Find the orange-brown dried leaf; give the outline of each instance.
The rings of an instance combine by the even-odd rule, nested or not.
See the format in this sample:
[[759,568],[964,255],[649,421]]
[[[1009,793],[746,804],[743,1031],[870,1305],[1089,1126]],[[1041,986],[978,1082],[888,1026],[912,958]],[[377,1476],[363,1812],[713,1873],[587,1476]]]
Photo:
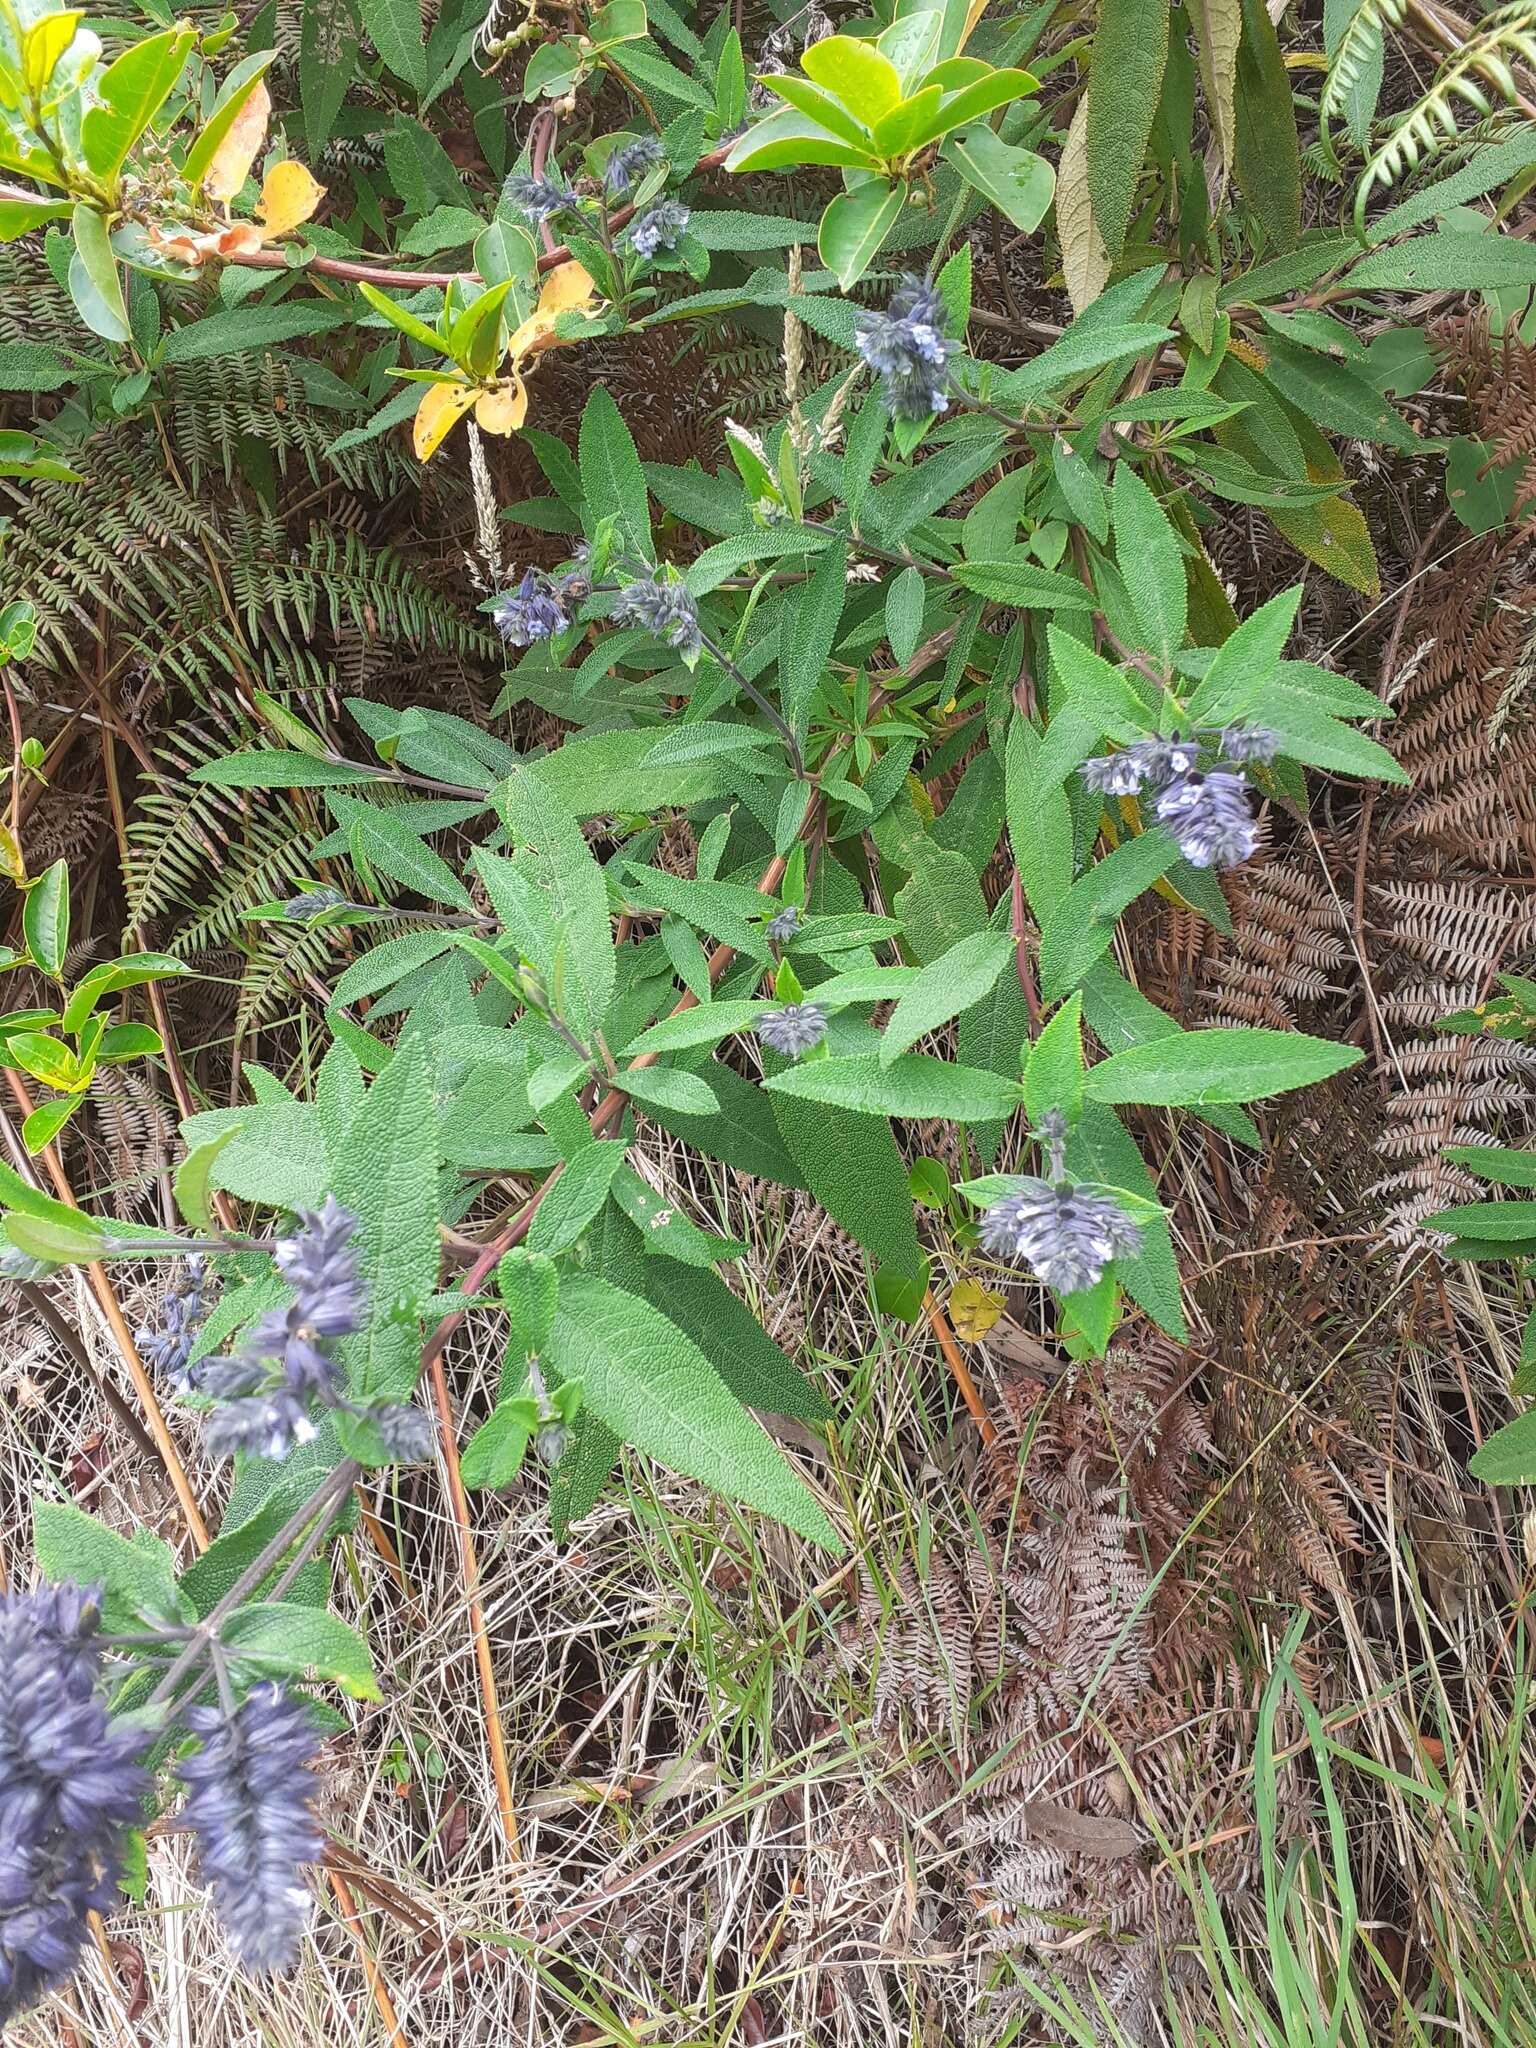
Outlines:
[[271,113],[271,100],[265,82],[260,82],[252,91],[213,156],[203,182],[203,190],[210,199],[225,205],[240,191],[265,140]]

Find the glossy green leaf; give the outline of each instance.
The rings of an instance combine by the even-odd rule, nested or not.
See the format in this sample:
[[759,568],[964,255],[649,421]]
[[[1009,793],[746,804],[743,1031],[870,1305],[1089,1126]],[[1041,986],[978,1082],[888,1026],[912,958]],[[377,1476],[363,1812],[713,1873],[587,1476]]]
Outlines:
[[81,318],[90,331],[113,343],[125,343],[131,338],[121,279],[103,215],[84,201],[77,203],[71,216],[74,247],[69,270],[69,291]]
[[86,162],[97,178],[112,178],[165,102],[177,82],[196,36],[191,27],[173,27],[132,44],[110,63],[94,83],[100,101],[87,109],[81,121],[81,149]]
[[32,959],[45,974],[55,978],[61,974],[69,942],[70,924],[70,877],[67,863],[61,859],[53,863],[31,886],[24,897],[22,922],[27,949]]
[[818,234],[818,249],[824,264],[836,274],[840,287],[847,292],[869,270],[905,205],[905,187],[873,180],[834,197],[824,210]]
[[802,67],[809,78],[825,92],[837,98],[866,129],[892,110],[902,96],[901,80],[893,64],[871,43],[845,35],[833,35],[809,46],[801,57]]
[[200,188],[221,145],[275,57],[275,50],[255,52],[240,62],[221,83],[213,111],[186,155],[182,168],[182,178],[195,193]]

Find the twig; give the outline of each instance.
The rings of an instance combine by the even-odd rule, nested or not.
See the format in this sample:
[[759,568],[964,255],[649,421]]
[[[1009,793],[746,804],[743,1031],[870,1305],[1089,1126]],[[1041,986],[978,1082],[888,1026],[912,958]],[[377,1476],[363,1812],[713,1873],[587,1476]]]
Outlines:
[[[114,1338],[143,1411],[160,1458],[175,1491],[191,1536],[199,1550],[206,1549],[211,1538],[181,1458],[104,1267],[93,1260],[82,1267]],[[71,1208],[80,1208],[53,1146],[45,1147],[42,1157],[59,1199]],[[6,1070],[6,1082],[25,1119],[35,1107],[22,1080],[14,1071]]]
[[977,1424],[984,1443],[994,1441],[996,1431],[941,1306],[930,1288],[924,1294],[923,1307],[942,1354],[969,1412]]
[[46,1323],[80,1369],[94,1385],[115,1416],[144,1454],[152,1460],[159,1459],[159,1449],[153,1438],[114,1387],[97,1370],[80,1334],[49,1297],[44,1288],[32,1281],[18,1281],[18,1291],[36,1316]]
[[302,1555],[310,1554],[329,1528],[330,1510],[355,1483],[362,1469],[354,1460],[344,1459],[313,1490],[195,1627],[188,1642],[159,1681],[147,1704],[152,1707],[167,1704],[214,1639],[222,1622],[260,1586],[296,1543]]
[[389,1991],[369,1944],[354,1900],[346,1882],[339,1871],[329,1867],[326,1873],[343,1920],[355,1944],[361,1965],[377,2010],[392,2048],[411,2048],[408,2039],[402,2028]]

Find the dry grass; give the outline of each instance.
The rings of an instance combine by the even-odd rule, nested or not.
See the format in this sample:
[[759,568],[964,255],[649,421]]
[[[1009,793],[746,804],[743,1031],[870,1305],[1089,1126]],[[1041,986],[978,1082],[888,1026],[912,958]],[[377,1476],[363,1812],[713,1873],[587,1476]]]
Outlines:
[[[1149,1483],[1172,1389],[1220,1423],[1221,1315],[1184,1360],[1134,1345],[1107,1374],[1061,1373],[1033,1407],[1006,1326],[975,1362],[1000,1417],[1011,1386],[1021,1430],[989,1466],[925,1332],[872,1322],[861,1265],[835,1230],[784,1193],[733,1185],[666,1140],[647,1169],[751,1242],[746,1284],[776,1335],[822,1376],[840,1417],[826,1442],[790,1425],[785,1440],[851,1543],[846,1565],[636,1463],[564,1550],[551,1540],[538,1476],[478,1505],[476,1529],[521,1830],[516,1860],[500,1838],[452,1528],[431,1475],[405,1476],[379,1504],[410,1575],[407,1602],[361,1536],[337,1559],[335,1597],[371,1637],[387,1698],[349,1713],[327,1750],[323,1806],[358,1924],[320,1883],[314,1936],[293,1979],[259,1984],[233,1970],[180,1836],[156,1834],[145,1905],[112,1918],[113,1958],[15,2031],[16,2042],[306,2048],[335,2043],[817,2043],[832,2048],[1062,2039],[1247,2044],[1280,1994],[1274,1918],[1326,2009],[1342,1948],[1352,1955],[1343,2041],[1525,2041],[1499,2005],[1534,1996],[1520,1971],[1536,1959],[1526,1810],[1531,1741],[1517,1710],[1527,1648],[1517,1617],[1532,1569],[1520,1532],[1464,1480],[1469,1441],[1504,1415],[1517,1311],[1506,1286],[1379,1272],[1392,1343],[1392,1399],[1369,1446],[1349,1421],[1363,1333],[1344,1330],[1303,1388],[1278,1350],[1265,1434],[1216,1452],[1192,1429],[1178,1486]],[[169,1492],[41,1336],[12,1321],[3,1405],[3,1526],[16,1532],[33,1493],[78,1497],[82,1449],[100,1431],[92,1505],[117,1527],[175,1528]],[[1286,1480],[1301,1414],[1349,1530],[1323,1578],[1255,1555],[1255,1502]],[[1129,1860],[1048,1847],[1016,1820],[1020,1797],[1119,1823],[1136,1844]],[[1311,1610],[1268,1759],[1260,1741],[1262,1699],[1299,1601]],[[499,1364],[473,1325],[453,1364],[460,1402],[482,1402]],[[1342,1817],[1359,1926],[1347,1931],[1327,1801]],[[1112,1647],[1051,1694],[1043,1664],[1091,1641]],[[1292,1283],[1284,1253],[1238,1263],[1248,1289]],[[1042,1571],[1066,1599],[1053,1639],[1037,1612]],[[1038,1716],[1045,1696],[1078,1706],[1069,1740]],[[73,1303],[102,1365],[111,1359],[81,1290]],[[387,1985],[394,2037],[364,1973],[365,1951]],[[1435,1335],[1403,1338],[1422,1300],[1435,1301]],[[1087,1571],[1066,1568],[1090,1529],[1104,1549]],[[1118,1572],[1124,1603],[1104,1610],[1092,1587]],[[1313,1701],[1327,1742],[1309,1742],[1299,1697]],[[1287,2042],[1330,2039],[1293,2011]]]

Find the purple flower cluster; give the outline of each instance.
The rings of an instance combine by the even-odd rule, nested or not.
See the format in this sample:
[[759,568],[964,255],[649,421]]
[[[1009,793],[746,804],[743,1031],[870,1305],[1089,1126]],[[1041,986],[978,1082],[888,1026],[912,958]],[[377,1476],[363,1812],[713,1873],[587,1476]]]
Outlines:
[[96,1691],[102,1668],[96,1593],[67,1582],[0,1599],[0,2026],[6,2023],[73,1972],[88,1937],[87,1914],[108,1909],[117,1893],[127,1831],[136,1823],[151,1780],[139,1760],[148,1739],[143,1728],[112,1721]]
[[491,614],[495,627],[508,645],[522,649],[547,640],[569,627],[570,621],[561,601],[561,587],[531,567],[526,569],[515,591],[508,591],[497,599]]
[[557,213],[579,207],[579,196],[573,188],[556,180],[537,178],[521,172],[511,172],[504,181],[501,194],[503,202],[516,208],[536,225]]
[[981,1222],[981,1244],[991,1255],[1025,1262],[1040,1280],[1064,1295],[1094,1286],[1112,1258],[1135,1255],[1141,1244],[1141,1229],[1112,1198],[1078,1187],[1029,1178],[1018,1189],[985,1209]]
[[761,1043],[784,1057],[798,1058],[822,1042],[827,1030],[827,1013],[824,1007],[812,1001],[791,1002],[761,1015],[753,1028]]
[[670,578],[640,578],[626,585],[615,600],[611,617],[619,624],[642,627],[681,655],[686,662],[695,659],[703,646],[702,633],[695,601],[684,583]]
[[206,1314],[205,1290],[207,1275],[204,1256],[194,1252],[187,1257],[182,1273],[162,1301],[158,1324],[137,1330],[134,1339],[142,1355],[175,1387],[190,1385],[189,1359],[199,1329]]
[[655,137],[641,136],[620,144],[610,153],[604,165],[603,182],[608,193],[615,196],[625,194],[661,156],[661,145]]
[[1235,866],[1251,856],[1257,842],[1257,826],[1249,809],[1247,780],[1220,763],[1269,762],[1279,752],[1280,737],[1262,727],[1228,726],[1210,737],[1216,762],[1203,768],[1206,740],[1153,738],[1136,742],[1117,753],[1087,760],[1081,771],[1089,788],[1104,795],[1127,796],[1146,791],[1153,795],[1155,817],[1171,831],[1184,858],[1197,867]]
[[908,275],[891,297],[884,313],[864,313],[855,331],[855,347],[867,366],[880,376],[883,398],[898,417],[920,421],[947,409],[946,367],[954,345],[944,336],[945,306],[936,288],[924,279]]
[[1141,1228],[1110,1195],[1067,1182],[1065,1160],[1068,1126],[1059,1109],[1047,1110],[1034,1136],[1043,1151],[1047,1178],[1025,1178],[1009,1193],[984,1210],[980,1225],[982,1245],[991,1255],[1025,1262],[1040,1279],[1063,1295],[1093,1287],[1112,1258],[1136,1255],[1142,1244]]
[[348,906],[348,899],[339,891],[329,888],[315,888],[282,902],[281,914],[285,920],[308,923],[334,910]]
[[307,1709],[273,1683],[255,1687],[233,1715],[214,1707],[192,1707],[186,1719],[203,1746],[176,1766],[189,1791],[185,1815],[197,1838],[201,1865],[234,1952],[248,1967],[275,1972],[291,1966],[310,1913],[310,1893],[298,1870],[320,1858],[324,1844],[310,1808],[307,1768],[319,1746]]
[[652,258],[660,251],[672,251],[687,229],[691,217],[689,208],[677,199],[667,199],[649,208],[635,220],[631,230],[633,245],[641,257]]
[[298,1211],[299,1231],[279,1245],[273,1257],[279,1273],[294,1291],[290,1305],[263,1313],[237,1352],[208,1366],[198,1386],[216,1401],[206,1432],[209,1448],[222,1457],[244,1452],[275,1460],[316,1434],[310,1411],[315,1403],[366,1418],[378,1428],[392,1457],[415,1461],[429,1456],[434,1438],[428,1418],[412,1404],[354,1402],[346,1396],[344,1374],[328,1346],[363,1327],[364,1301],[357,1273],[356,1218],[329,1195],[320,1211]]
[[791,904],[783,907],[765,925],[765,934],[771,941],[782,944],[792,940],[802,928],[802,914],[798,906]]

